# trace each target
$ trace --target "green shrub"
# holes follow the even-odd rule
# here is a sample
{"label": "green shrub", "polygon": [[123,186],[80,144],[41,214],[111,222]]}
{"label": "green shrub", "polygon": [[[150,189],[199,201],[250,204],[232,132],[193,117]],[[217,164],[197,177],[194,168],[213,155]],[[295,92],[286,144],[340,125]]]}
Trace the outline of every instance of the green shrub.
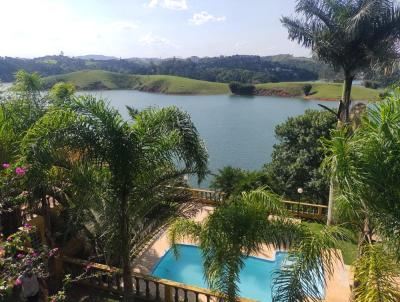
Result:
{"label": "green shrub", "polygon": [[226,193],[227,196],[239,194],[244,191],[249,191],[265,185],[268,182],[264,179],[265,175],[260,171],[247,171],[239,168],[235,168],[230,166],[227,166],[218,170],[218,171],[211,183],[210,187],[213,189],[219,190]]}
{"label": "green shrub", "polygon": [[303,91],[305,96],[309,96],[311,92],[312,88],[312,85],[310,84],[305,84],[302,88]]}
{"label": "green shrub", "polygon": [[229,85],[229,87],[232,93],[238,95],[253,95],[255,91],[255,86],[251,84],[244,84],[237,82],[231,82]]}
{"label": "green shrub", "polygon": [[375,81],[368,80],[364,80],[363,82],[363,86],[367,88],[376,89],[378,89],[380,85],[379,86],[379,82]]}

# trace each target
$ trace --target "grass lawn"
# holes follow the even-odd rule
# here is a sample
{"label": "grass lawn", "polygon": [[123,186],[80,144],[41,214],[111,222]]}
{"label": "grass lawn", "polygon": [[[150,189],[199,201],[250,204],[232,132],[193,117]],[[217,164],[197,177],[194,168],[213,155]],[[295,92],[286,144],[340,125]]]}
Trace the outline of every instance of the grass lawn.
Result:
{"label": "grass lawn", "polygon": [[[356,236],[355,234],[353,240],[349,241],[340,240],[340,249],[342,252],[343,257],[345,265],[352,265],[352,264],[356,258],[357,254],[357,245]],[[302,224],[307,225],[311,230],[316,232],[320,231],[323,227],[324,225],[320,223],[303,221]]]}
{"label": "grass lawn", "polygon": [[[273,83],[257,84],[255,87],[265,89],[279,89],[286,92],[291,95],[295,96],[304,97],[304,92],[303,94],[302,87],[306,84],[312,84],[312,95],[307,98],[312,99],[340,100],[342,93],[342,83],[317,83],[295,82],[281,82],[279,83]],[[382,91],[359,86],[353,85],[352,90],[352,99],[357,100],[374,101],[379,99],[379,93]]]}
{"label": "grass lawn", "polygon": [[162,75],[148,75],[146,76],[140,76],[140,82],[143,87],[152,87],[157,88],[158,92],[170,94],[189,94],[208,95],[225,94],[229,94],[230,92],[228,85],[224,83],[211,82],[191,79],[176,76]]}
{"label": "grass lawn", "polygon": [[118,89],[134,89],[143,91],[154,92],[169,94],[198,95],[206,95],[229,94],[228,84],[203,81],[174,76],[164,75],[135,75],[123,74],[99,70],[84,70],[61,75],[52,76],[44,78],[45,87],[49,88],[56,83],[61,81],[74,83],[78,90]]}
{"label": "grass lawn", "polygon": [[[119,89],[133,89],[143,91],[169,94],[186,95],[207,95],[230,94],[229,85],[225,83],[211,82],[191,79],[182,77],[166,75],[136,75],[124,74],[99,70],[84,70],[61,75],[57,75],[44,78],[45,87],[49,88],[56,83],[61,81],[66,82],[71,82],[80,90]],[[312,83],[312,94],[308,99],[335,100],[340,100],[342,92],[342,84],[336,83]],[[282,82],[280,83],[268,83],[255,85],[258,89],[273,90],[272,95],[280,95],[279,91],[284,92],[294,97],[304,98],[302,87],[307,83],[303,82]],[[380,91],[359,86],[353,86],[352,93],[353,100],[362,100],[371,101],[378,100]]]}

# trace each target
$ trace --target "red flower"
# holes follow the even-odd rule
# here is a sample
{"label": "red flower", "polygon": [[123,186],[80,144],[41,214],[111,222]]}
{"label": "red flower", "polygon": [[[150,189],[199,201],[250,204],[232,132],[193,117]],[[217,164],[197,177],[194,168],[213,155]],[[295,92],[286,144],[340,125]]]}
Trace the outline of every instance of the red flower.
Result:
{"label": "red flower", "polygon": [[10,166],[10,164],[8,163],[3,163],[2,166],[4,169],[8,169]]}

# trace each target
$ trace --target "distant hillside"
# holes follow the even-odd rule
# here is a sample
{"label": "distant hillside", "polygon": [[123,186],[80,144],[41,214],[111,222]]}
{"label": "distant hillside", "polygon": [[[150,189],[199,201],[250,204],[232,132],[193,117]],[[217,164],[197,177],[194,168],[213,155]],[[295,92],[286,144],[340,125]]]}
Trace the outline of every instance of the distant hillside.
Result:
{"label": "distant hillside", "polygon": [[97,55],[89,54],[91,55],[76,56],[75,58],[86,60],[100,60],[98,61],[105,60],[115,60],[119,59],[119,58],[112,56]]}
{"label": "distant hillside", "polygon": [[327,67],[310,59],[304,58],[297,58],[285,55],[269,57],[242,55],[199,58],[195,57],[184,59],[175,58],[165,59],[148,59],[140,58],[118,59],[105,56],[91,55],[73,58],[61,56],[48,56],[32,59],[26,59],[6,57],[0,57],[0,80],[4,82],[12,82],[14,73],[20,69],[24,69],[30,72],[37,72],[44,76],[48,76],[84,70],[102,70],[121,73],[132,74],[157,75],[161,74],[178,76],[207,81],[228,83],[234,81],[246,83],[257,83],[291,81],[303,81],[316,80],[322,76]]}
{"label": "distant hillside", "polygon": [[[56,83],[61,81],[74,83],[78,90],[92,90],[131,89],[149,92],[184,95],[206,95],[227,94],[231,93],[227,84],[197,80],[174,76],[164,75],[133,75],[123,74],[98,70],[86,70],[60,75],[52,76],[44,78],[45,87],[49,88]],[[326,100],[340,100],[342,89],[342,84],[328,83],[307,83],[312,84],[312,95],[305,98],[302,88],[306,83],[304,82],[282,82],[280,83],[268,83],[256,85],[256,95],[271,96],[278,96],[304,98]],[[352,98],[356,100],[365,100],[372,101],[378,99],[380,91],[359,86],[353,86]]]}
{"label": "distant hillside", "polygon": [[[341,100],[343,85],[339,83],[316,83],[294,82],[283,82],[281,83],[268,83],[256,85],[256,94],[267,96],[271,95],[289,97],[303,97],[307,99],[330,100]],[[380,90],[372,89],[359,86],[353,86],[351,96],[353,100],[371,101],[375,101],[379,99]],[[306,84],[312,84],[311,96],[304,97],[303,87]]]}
{"label": "distant hillside", "polygon": [[119,89],[132,89],[149,92],[153,92],[169,94],[196,95],[203,95],[226,94],[230,92],[227,84],[211,82],[196,80],[173,76],[165,75],[130,75],[98,70],[86,70],[44,78],[45,87],[49,88],[56,83],[61,81],[66,82],[71,82],[80,90]]}

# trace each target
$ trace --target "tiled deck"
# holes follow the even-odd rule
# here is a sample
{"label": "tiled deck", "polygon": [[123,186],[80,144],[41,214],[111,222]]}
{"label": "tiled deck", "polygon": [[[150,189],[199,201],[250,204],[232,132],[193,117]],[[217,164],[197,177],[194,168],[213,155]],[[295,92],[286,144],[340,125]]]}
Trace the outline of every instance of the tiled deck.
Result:
{"label": "tiled deck", "polygon": [[[335,264],[334,275],[327,283],[326,295],[325,302],[345,302],[350,301],[350,297],[351,293],[350,288],[351,272],[349,266],[344,265],[338,260]],[[163,230],[154,238],[152,243],[145,249],[135,262],[133,271],[145,274],[150,274],[153,268],[164,254],[170,249],[170,245],[167,236],[166,230]],[[201,221],[214,210],[212,206],[199,206],[193,218],[196,221]],[[275,250],[271,247],[266,245],[256,254],[252,256],[268,259],[274,259],[275,255]],[[185,241],[180,243],[195,244],[194,242]]]}

